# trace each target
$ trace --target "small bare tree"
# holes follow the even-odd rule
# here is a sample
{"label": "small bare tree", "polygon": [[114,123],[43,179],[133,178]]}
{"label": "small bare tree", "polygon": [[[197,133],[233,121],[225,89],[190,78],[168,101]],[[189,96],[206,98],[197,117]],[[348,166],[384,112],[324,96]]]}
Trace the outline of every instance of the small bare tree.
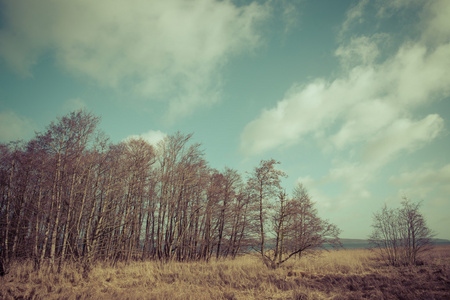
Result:
{"label": "small bare tree", "polygon": [[260,244],[259,242],[260,253],[263,258],[265,257],[267,223],[268,215],[271,210],[272,206],[271,200],[276,196],[281,189],[281,178],[286,177],[285,173],[276,169],[276,165],[281,163],[273,159],[269,160],[261,160],[260,165],[255,168],[251,178],[249,178],[249,185],[251,186],[252,192],[256,201],[256,208],[258,212],[258,221]]}
{"label": "small bare tree", "polygon": [[414,203],[405,197],[402,202],[400,208],[396,209],[390,209],[385,205],[380,212],[374,214],[372,227],[373,231],[369,239],[370,243],[373,247],[388,264],[393,265],[397,265],[418,264],[420,255],[432,248],[432,242],[433,232],[429,229],[423,216],[419,211],[420,203]]}
{"label": "small bare tree", "polygon": [[289,200],[284,192],[280,192],[278,199],[277,211],[273,216],[274,233],[276,237],[274,251],[266,252],[263,257],[266,264],[274,269],[296,255],[301,256],[301,254],[310,249],[324,248],[325,245],[329,245],[334,248],[342,246],[339,238],[340,230],[336,225],[332,224],[318,216],[318,212],[303,185],[299,183],[294,189],[292,198]]}

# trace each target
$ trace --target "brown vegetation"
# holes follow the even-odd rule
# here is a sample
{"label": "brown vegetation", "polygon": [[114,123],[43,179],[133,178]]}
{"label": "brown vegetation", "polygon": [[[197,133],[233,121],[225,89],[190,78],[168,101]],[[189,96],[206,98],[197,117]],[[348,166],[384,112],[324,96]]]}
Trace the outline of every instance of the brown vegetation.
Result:
{"label": "brown vegetation", "polygon": [[208,299],[450,299],[450,246],[435,247],[425,258],[424,265],[395,267],[386,264],[374,253],[368,250],[312,251],[301,259],[293,259],[276,269],[266,268],[259,256],[246,255],[231,259],[190,262],[131,262],[127,264],[120,262],[113,268],[99,262],[94,264],[90,272],[83,274],[75,264],[67,264],[60,273],[47,273],[34,271],[32,262],[14,262],[8,274],[0,279],[0,299],[7,299]]}

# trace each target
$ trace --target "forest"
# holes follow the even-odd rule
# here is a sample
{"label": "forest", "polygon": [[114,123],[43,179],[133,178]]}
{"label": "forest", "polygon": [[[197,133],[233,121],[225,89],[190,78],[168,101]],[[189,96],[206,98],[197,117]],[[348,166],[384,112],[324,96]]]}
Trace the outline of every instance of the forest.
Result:
{"label": "forest", "polygon": [[339,245],[339,228],[320,218],[305,188],[299,183],[289,196],[281,185],[281,179],[287,176],[277,168],[278,163],[275,159],[264,160],[245,176],[230,167],[219,170],[210,167],[200,144],[192,142],[192,134],[176,133],[167,137],[154,146],[142,139],[130,139],[114,144],[99,128],[100,118],[82,109],[58,118],[42,132],[38,132],[28,141],[18,141],[0,144],[0,221],[1,259],[5,267],[16,260],[25,259],[33,261],[35,271],[44,267],[51,271],[58,271],[68,262],[78,262],[87,269],[93,261],[105,261],[112,265],[142,260],[185,261],[209,260],[213,258],[235,257],[241,253],[258,252],[267,266],[276,267],[293,256],[300,256],[303,251],[326,244]]}

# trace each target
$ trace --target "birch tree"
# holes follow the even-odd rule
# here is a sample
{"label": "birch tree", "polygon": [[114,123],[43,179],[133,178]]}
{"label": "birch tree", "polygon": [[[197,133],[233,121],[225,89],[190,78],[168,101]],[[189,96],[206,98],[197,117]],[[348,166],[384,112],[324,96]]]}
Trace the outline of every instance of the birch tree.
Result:
{"label": "birch tree", "polygon": [[339,237],[340,231],[336,226],[323,219],[318,216],[318,212],[303,185],[299,183],[294,187],[292,198],[288,198],[285,192],[281,191],[278,195],[278,200],[275,213],[273,216],[273,226],[275,238],[275,245],[274,249],[263,257],[266,265],[272,268],[276,268],[288,260],[296,255],[300,257],[307,250],[319,248],[329,245],[333,247],[340,247],[341,245]]}
{"label": "birch tree", "polygon": [[274,197],[281,189],[281,178],[287,175],[283,172],[276,169],[276,165],[281,163],[273,159],[268,160],[262,160],[257,168],[255,168],[249,181],[257,204],[259,227],[259,236],[260,240],[259,247],[259,251],[262,257],[265,258],[265,250],[267,219],[274,203],[272,202]]}

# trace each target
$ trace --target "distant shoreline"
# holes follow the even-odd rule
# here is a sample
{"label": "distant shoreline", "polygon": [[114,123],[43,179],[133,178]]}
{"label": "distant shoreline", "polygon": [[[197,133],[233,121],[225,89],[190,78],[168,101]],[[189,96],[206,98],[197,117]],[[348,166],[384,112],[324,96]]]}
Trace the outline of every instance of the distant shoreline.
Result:
{"label": "distant shoreline", "polygon": [[[360,239],[341,239],[342,244],[344,249],[366,249],[370,247],[370,244],[368,240]],[[440,245],[450,245],[450,240],[442,239],[433,239],[432,241],[433,245],[439,246]],[[326,249],[332,248],[330,247],[332,246],[324,245]]]}

